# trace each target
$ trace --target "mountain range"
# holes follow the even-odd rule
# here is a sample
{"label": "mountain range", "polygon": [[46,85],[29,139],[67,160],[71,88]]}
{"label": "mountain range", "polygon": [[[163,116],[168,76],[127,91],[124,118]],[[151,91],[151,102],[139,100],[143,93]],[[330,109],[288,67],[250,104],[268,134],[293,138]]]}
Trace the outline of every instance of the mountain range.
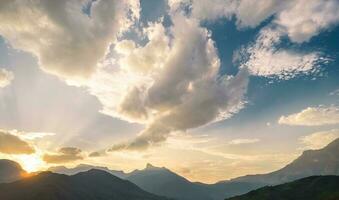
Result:
{"label": "mountain range", "polygon": [[227,200],[339,200],[339,176],[312,176],[306,178],[300,179],[292,182],[279,185],[275,186],[267,186],[250,192],[244,195],[239,196],[230,198]]}
{"label": "mountain range", "polygon": [[[322,149],[316,150],[308,150],[295,160],[283,168],[273,172],[265,174],[250,175],[244,176],[229,180],[218,182],[214,184],[208,184],[192,182],[164,167],[155,167],[148,163],[146,168],[141,170],[135,170],[130,173],[125,173],[122,171],[111,170],[105,167],[100,167],[88,165],[80,165],[71,169],[61,166],[48,169],[54,173],[73,175],[82,172],[92,169],[97,169],[118,177],[129,181],[135,184],[143,190],[156,195],[163,196],[180,200],[218,200],[247,193],[248,192],[261,187],[282,184],[306,177],[318,175],[339,175],[339,138]],[[12,180],[18,179],[17,174],[22,173],[22,169],[16,165],[11,165],[14,167],[12,171],[19,170],[12,175],[8,172],[4,173],[0,164],[0,173],[5,174],[10,177],[17,177]]]}
{"label": "mountain range", "polygon": [[126,180],[121,179],[105,171],[94,169],[92,169],[86,172],[82,172],[71,176],[49,172],[43,172],[37,175],[26,178],[10,183],[4,183],[0,184],[0,199],[9,200],[67,200],[107,200],[111,199],[118,200],[166,200],[167,198],[154,195],[145,191],[144,191],[134,184]]}
{"label": "mountain range", "polygon": [[[309,176],[320,175],[339,175],[339,139],[336,139],[325,147],[318,150],[308,150],[303,152],[301,156],[286,166],[276,171],[266,174],[248,175],[229,180],[218,182],[214,184],[207,184],[192,182],[166,168],[155,167],[148,163],[144,170],[136,170],[130,173],[124,173],[120,171],[116,171],[105,168],[105,170],[119,177],[124,178],[134,183],[144,190],[155,194],[169,197],[181,200],[217,200],[246,193],[250,191],[264,186],[281,184]],[[64,173],[75,173],[79,170],[83,170],[83,164],[75,168],[66,170],[56,170],[53,172]],[[89,166],[87,164],[86,169],[93,168],[99,168],[101,167]]]}
{"label": "mountain range", "polygon": [[124,171],[113,170],[106,168],[108,167],[104,167],[94,166],[85,164],[81,164],[73,168],[68,168],[64,166],[59,166],[51,167],[47,170],[56,173],[70,175],[74,175],[80,172],[84,172],[92,169],[96,169],[108,172],[120,178],[127,178],[125,177],[129,175],[128,174],[123,172]]}
{"label": "mountain range", "polygon": [[303,152],[301,156],[283,168],[268,174],[250,175],[245,176],[237,178],[230,180],[230,182],[241,182],[258,183],[262,183],[266,185],[274,185],[288,182],[296,180],[302,178],[310,176],[319,175],[339,175],[339,139],[336,139],[325,147],[321,149],[317,150],[308,150]]}

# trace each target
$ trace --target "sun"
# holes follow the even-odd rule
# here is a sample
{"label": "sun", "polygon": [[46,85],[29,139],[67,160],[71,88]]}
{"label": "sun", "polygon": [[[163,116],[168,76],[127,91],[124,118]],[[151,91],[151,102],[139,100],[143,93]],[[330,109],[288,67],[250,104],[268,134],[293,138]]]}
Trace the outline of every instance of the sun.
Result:
{"label": "sun", "polygon": [[32,155],[23,155],[18,157],[18,161],[19,161],[23,169],[27,171],[28,172],[35,172],[40,170],[44,167],[44,163],[39,155],[34,154]]}

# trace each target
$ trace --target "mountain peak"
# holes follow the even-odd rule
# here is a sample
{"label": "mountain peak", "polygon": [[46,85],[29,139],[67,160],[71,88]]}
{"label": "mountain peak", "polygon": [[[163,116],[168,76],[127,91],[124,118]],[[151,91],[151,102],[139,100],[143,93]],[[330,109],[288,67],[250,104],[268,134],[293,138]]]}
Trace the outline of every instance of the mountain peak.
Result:
{"label": "mountain peak", "polygon": [[111,174],[106,171],[100,169],[96,169],[94,168],[92,169],[91,169],[87,171],[83,172],[79,172],[78,174],[88,175],[103,176],[108,176],[106,175],[112,176]]}
{"label": "mountain peak", "polygon": [[0,183],[12,182],[13,181],[21,179],[22,177],[23,176],[27,174],[21,167],[18,163],[10,160],[4,159],[0,159]]}
{"label": "mountain peak", "polygon": [[326,148],[339,148],[339,138],[338,138],[334,140],[325,147]]}
{"label": "mountain peak", "polygon": [[147,170],[158,169],[160,168],[156,167],[153,165],[149,163],[147,163],[146,166],[145,170],[146,169]]}
{"label": "mountain peak", "polygon": [[38,195],[40,199],[96,199],[136,199],[159,200],[168,200],[165,198],[154,195],[144,191],[135,185],[128,181],[120,179],[104,171],[96,169],[91,169],[91,170],[70,176],[48,172],[43,172],[35,176],[33,176],[27,179],[22,179],[14,183],[0,184],[0,193],[1,199],[21,200],[24,199],[31,200],[36,199]]}

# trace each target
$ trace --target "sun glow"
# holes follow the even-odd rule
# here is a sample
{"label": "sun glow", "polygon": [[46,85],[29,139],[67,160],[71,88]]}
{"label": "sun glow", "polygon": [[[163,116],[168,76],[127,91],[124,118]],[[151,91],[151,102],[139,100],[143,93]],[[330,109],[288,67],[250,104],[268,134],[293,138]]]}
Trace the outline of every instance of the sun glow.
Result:
{"label": "sun glow", "polygon": [[42,161],[40,156],[35,154],[31,155],[23,155],[18,157],[18,161],[19,161],[23,169],[27,171],[28,172],[35,172],[41,170],[44,166],[45,165],[43,161]]}

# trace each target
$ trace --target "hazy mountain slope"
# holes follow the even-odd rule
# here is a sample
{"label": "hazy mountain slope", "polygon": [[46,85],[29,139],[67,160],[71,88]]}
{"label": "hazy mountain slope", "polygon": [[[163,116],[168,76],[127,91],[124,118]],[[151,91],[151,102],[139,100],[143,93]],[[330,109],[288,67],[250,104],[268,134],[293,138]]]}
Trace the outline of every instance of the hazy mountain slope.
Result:
{"label": "hazy mountain slope", "polygon": [[[292,181],[305,177],[316,175],[339,175],[339,139],[337,139],[324,148],[319,150],[310,150],[306,151],[298,158],[283,168],[274,172],[266,174],[244,176],[227,181],[222,181],[215,184],[211,184],[193,183],[169,170],[165,168],[161,168],[155,167],[149,164],[144,170],[136,170],[128,174],[117,175],[131,181],[144,190],[156,194],[166,196],[180,200],[217,200],[237,195],[246,193],[252,190],[268,185],[274,185]],[[82,167],[78,167],[71,173],[76,173]],[[99,167],[87,166],[85,168],[97,168]],[[61,170],[59,173],[70,173]]]}
{"label": "hazy mountain slope", "polygon": [[232,196],[245,193],[251,190],[260,187],[250,183],[233,183],[220,185],[214,184],[193,183],[169,170],[165,168],[159,168],[148,164],[146,168],[142,170],[135,170],[125,179],[129,180],[148,192],[181,200],[215,200],[222,199],[227,196]]}
{"label": "hazy mountain slope", "polygon": [[231,180],[231,182],[240,182],[261,183],[269,185],[279,184],[299,179],[305,177],[316,175],[339,175],[339,139],[337,139],[332,142],[322,149],[316,150],[307,150],[299,157],[291,163],[281,169],[271,173],[259,175],[250,175],[241,177]]}
{"label": "hazy mountain slope", "polygon": [[73,175],[78,173],[87,171],[91,169],[97,169],[105,171],[110,173],[120,178],[124,178],[128,175],[123,172],[124,171],[111,170],[106,167],[93,166],[91,165],[81,164],[73,168],[68,168],[64,166],[61,166],[51,167],[47,170],[56,173],[69,175]]}
{"label": "hazy mountain slope", "polygon": [[275,186],[267,186],[263,188],[256,190],[250,192],[244,195],[236,197],[230,198],[228,200],[339,200],[339,176],[314,176],[301,179],[296,181]]}
{"label": "hazy mountain slope", "polygon": [[0,183],[4,183],[11,182],[21,179],[23,175],[27,174],[26,173],[21,167],[19,164],[13,161],[4,159],[0,159]]}
{"label": "hazy mountain slope", "polygon": [[92,169],[92,170],[71,176],[64,175],[48,172],[44,172],[38,175],[18,181],[12,183],[0,184],[0,199],[13,200],[77,200],[107,200],[111,199],[118,200],[164,200],[165,198],[154,195],[144,191],[132,183],[114,176],[111,174],[100,170]]}
{"label": "hazy mountain slope", "polygon": [[241,177],[228,181],[224,181],[209,185],[207,184],[192,183],[165,168],[157,168],[150,166],[143,170],[137,170],[130,175],[127,179],[133,182],[143,189],[156,194],[163,195],[179,199],[188,200],[211,199],[216,200],[241,194],[268,185],[274,185],[288,182],[309,176],[320,175],[339,175],[339,138],[322,149],[318,150],[310,150],[306,151],[298,158],[283,168],[272,173],[257,175],[250,175]]}
{"label": "hazy mountain slope", "polygon": [[204,186],[204,185],[195,184],[165,168],[161,168],[155,167],[149,164],[148,164],[146,168],[142,170],[136,170],[130,173],[130,175],[126,179],[134,183],[143,189],[149,192],[156,194],[178,199],[180,200],[187,199],[204,200],[208,200],[212,199]]}

